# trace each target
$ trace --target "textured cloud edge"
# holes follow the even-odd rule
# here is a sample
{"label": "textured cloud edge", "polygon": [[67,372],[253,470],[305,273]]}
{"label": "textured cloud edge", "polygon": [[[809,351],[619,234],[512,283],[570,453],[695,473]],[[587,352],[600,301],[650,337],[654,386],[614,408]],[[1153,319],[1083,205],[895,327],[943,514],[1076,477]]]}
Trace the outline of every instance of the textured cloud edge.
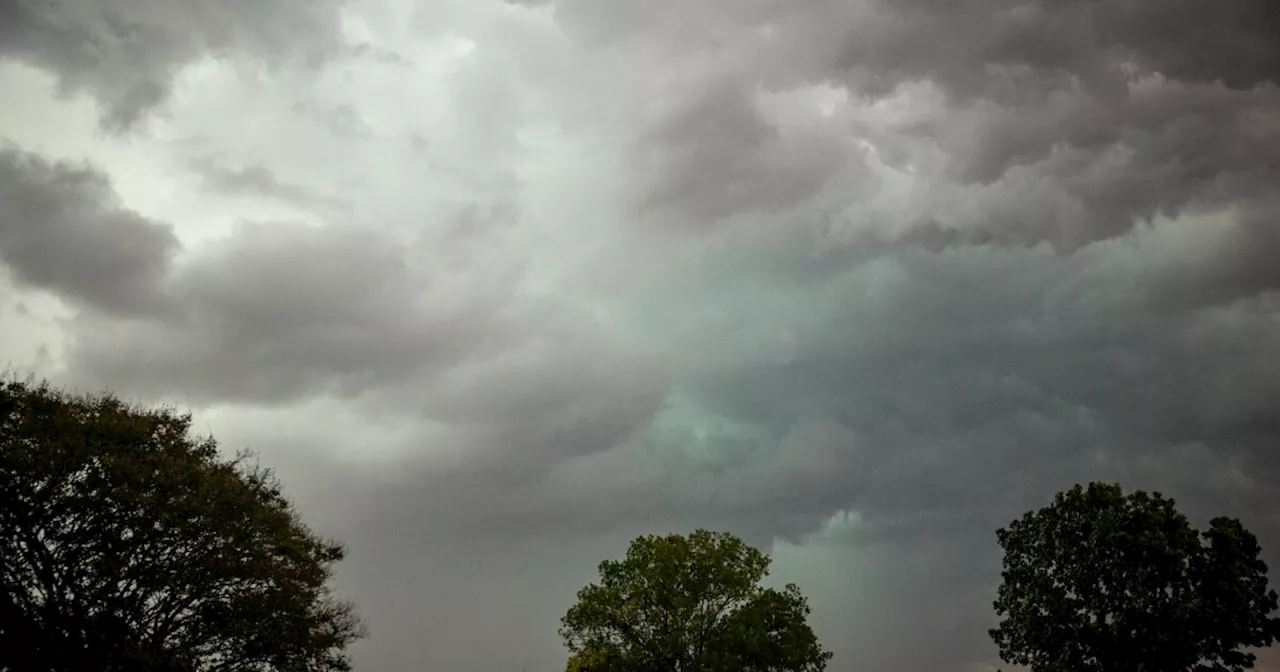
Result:
{"label": "textured cloud edge", "polygon": [[[995,526],[1077,480],[1110,479],[1173,493],[1194,515],[1231,511],[1274,540],[1280,392],[1276,173],[1280,163],[1280,50],[1267,38],[1278,17],[1267,3],[898,2],[432,2],[193,4],[190,12],[146,1],[19,3],[0,9],[0,80],[22,93],[0,119],[0,268],[4,269],[0,354],[69,385],[186,405],[230,447],[253,446],[288,473],[308,509],[356,547],[347,579],[368,602],[376,636],[364,656],[375,669],[405,669],[424,660],[455,670],[494,662],[443,634],[419,642],[414,627],[466,632],[434,615],[433,601],[485,584],[472,613],[513,639],[491,655],[517,666],[526,654],[554,668],[553,613],[596,559],[628,534],[711,525],[775,546],[785,573],[815,576],[820,634],[835,639],[836,669],[949,669],[985,661]],[[542,575],[538,588],[493,579],[502,572],[533,578],[522,556],[578,568]],[[880,641],[908,626],[931,645],[905,652]],[[395,594],[418,573],[420,605],[404,605]],[[527,611],[493,617],[494,603],[525,598]]]}

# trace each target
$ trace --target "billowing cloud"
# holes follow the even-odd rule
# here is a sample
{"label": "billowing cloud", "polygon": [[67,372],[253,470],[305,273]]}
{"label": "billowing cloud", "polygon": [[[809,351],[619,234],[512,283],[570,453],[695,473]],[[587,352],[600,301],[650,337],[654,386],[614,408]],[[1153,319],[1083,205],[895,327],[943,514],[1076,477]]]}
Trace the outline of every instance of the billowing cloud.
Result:
{"label": "billowing cloud", "polygon": [[106,176],[87,167],[53,162],[10,146],[0,146],[0,256],[19,282],[80,298],[93,307],[110,311],[133,312],[155,307],[177,240],[170,226],[146,218],[120,204]]}
{"label": "billowing cloud", "polygon": [[[1048,239],[1066,250],[1118,234],[1157,215],[1175,216],[1188,207],[1221,204],[1265,194],[1275,179],[1280,101],[1278,56],[1270,37],[1280,19],[1267,3],[1244,3],[1221,13],[1198,2],[1047,3],[1004,0],[983,3],[873,2],[792,5],[769,3],[593,3],[565,0],[552,4],[567,30],[620,57],[633,70],[664,75],[645,93],[680,95],[680,127],[703,129],[695,142],[670,133],[666,117],[655,121],[659,138],[671,138],[681,162],[662,173],[689,190],[709,173],[725,176],[704,198],[742,183],[728,167],[740,163],[762,171],[788,156],[785,147],[762,152],[763,142],[786,127],[753,119],[751,101],[773,92],[804,96],[815,87],[835,86],[870,105],[857,109],[837,105],[830,120],[805,125],[817,145],[831,151],[856,139],[870,144],[887,167],[909,173],[915,186],[907,203],[895,203],[896,229],[933,227],[967,240],[1030,243]],[[788,200],[776,192],[789,184],[822,184],[799,165],[772,174],[768,186],[739,189],[780,206]],[[857,153],[844,149],[844,160],[822,161],[823,151],[808,150],[806,166],[832,177]],[[865,178],[843,174],[840,186],[863,209]],[[657,191],[678,204],[690,198],[670,188]],[[727,109],[727,90],[737,91],[738,111]],[[704,208],[701,221],[724,215]],[[901,114],[883,114],[899,100]]]}
{"label": "billowing cloud", "polygon": [[297,3],[284,1],[223,3],[194,0],[175,3],[151,0],[111,0],[106,2],[15,0],[0,7],[0,55],[16,58],[55,72],[64,91],[86,90],[102,102],[102,126],[114,130],[126,130],[167,99],[175,71],[201,58],[246,55],[271,65],[289,59],[324,60],[342,47],[340,2]]}
{"label": "billowing cloud", "polygon": [[[194,407],[199,422],[232,449],[249,445],[279,469],[311,520],[353,547],[340,581],[367,613],[375,636],[356,653],[363,669],[562,669],[555,622],[596,564],[637,534],[715,527],[774,550],[778,580],[795,580],[813,597],[815,626],[843,670],[987,670],[995,658],[985,634],[1000,564],[993,529],[1073,483],[1101,478],[1174,495],[1197,522],[1217,513],[1244,517],[1277,567],[1280,400],[1280,247],[1280,62],[1275,11],[1267,3],[1129,2],[734,2],[354,0],[343,6],[269,3],[186,15],[132,0],[111,11],[17,4],[0,50],[94,100],[109,127],[147,118],[136,134],[60,144],[38,124],[40,112],[72,105],[29,84],[0,165],[0,286],[16,297],[0,306],[2,354],[68,384]],[[129,90],[156,83],[151,104],[126,104]]]}

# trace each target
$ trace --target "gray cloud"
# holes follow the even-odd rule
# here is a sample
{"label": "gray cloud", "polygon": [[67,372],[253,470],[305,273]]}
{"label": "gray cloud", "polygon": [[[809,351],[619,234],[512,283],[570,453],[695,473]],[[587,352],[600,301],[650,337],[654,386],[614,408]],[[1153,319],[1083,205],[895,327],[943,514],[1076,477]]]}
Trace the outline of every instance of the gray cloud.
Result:
{"label": "gray cloud", "polygon": [[169,225],[147,219],[121,205],[107,177],[89,167],[53,162],[8,145],[0,145],[0,259],[8,265],[19,282],[70,295],[103,310],[129,313],[158,308],[159,289],[179,244]]}
{"label": "gray cloud", "polygon": [[1184,244],[1195,249],[1179,248],[1184,255],[1185,263],[1166,262],[1150,268],[1145,283],[1150,289],[1154,301],[1168,305],[1171,309],[1208,308],[1242,302],[1253,302],[1256,309],[1265,309],[1270,297],[1280,286],[1280,271],[1274,262],[1274,251],[1280,243],[1280,206],[1273,200],[1241,203],[1231,216],[1210,219],[1202,224],[1202,228],[1217,232],[1208,242],[1193,237]]}
{"label": "gray cloud", "polygon": [[[831,180],[853,206],[867,199],[867,176],[840,172],[856,155],[854,138],[871,142],[881,160],[928,185],[903,225],[934,227],[977,242],[1033,243],[1047,239],[1065,250],[1114,236],[1153,216],[1265,194],[1275,180],[1280,120],[1280,51],[1270,38],[1279,20],[1267,3],[1242,3],[1223,13],[1197,2],[1046,3],[1006,0],[960,5],[922,2],[788,4],[703,2],[689,3],[587,3],[564,0],[553,4],[565,28],[640,69],[656,69],[676,84],[652,89],[659,102],[671,95],[680,114],[648,121],[652,128],[641,131],[639,157],[666,156],[657,172],[673,186],[650,186],[647,198],[692,208],[697,220],[721,219],[753,197],[778,209]],[[760,94],[835,84],[859,100],[907,100],[904,114],[870,119],[840,113],[820,124],[810,121],[800,163],[789,162],[790,148],[773,145],[784,127],[751,111]],[[725,176],[714,187],[697,188],[713,176]],[[743,178],[746,170],[761,171],[755,183]],[[739,203],[725,195],[735,188]]]}
{"label": "gray cloud", "polygon": [[1060,3],[1012,0],[997,0],[960,6],[926,0],[919,2],[869,2],[857,17],[873,19],[844,25],[849,31],[837,66],[856,82],[866,81],[884,86],[913,79],[935,80],[960,94],[986,98],[1011,90],[1007,82],[1010,74],[1022,81],[1045,83],[1069,78],[1096,92],[1119,92],[1127,69],[1161,73],[1173,79],[1200,82],[1220,81],[1232,88],[1245,89],[1280,78],[1280,55],[1269,36],[1280,19],[1275,8],[1265,3],[1242,3],[1222,11],[1192,0],[1170,3],[1137,0],[1114,3]]}
{"label": "gray cloud", "polygon": [[[775,310],[760,311],[764,299],[739,277],[702,287],[726,309],[737,313],[740,334],[757,334],[787,328],[788,342],[774,345],[775,357],[754,348],[696,378],[700,395],[717,403],[727,422],[779,429],[817,412],[856,430],[863,468],[913,469],[920,473],[870,481],[894,483],[894,492],[915,500],[920,489],[896,489],[904,478],[926,477],[934,459],[953,464],[945,453],[931,457],[929,451],[950,451],[973,458],[967,471],[932,474],[961,498],[984,490],[960,476],[1005,478],[999,469],[1025,460],[1029,468],[1042,460],[1019,455],[1018,435],[1045,451],[1039,458],[1055,459],[1056,451],[1089,467],[1085,445],[1104,452],[1200,442],[1236,426],[1254,424],[1253,413],[1269,408],[1278,381],[1273,370],[1251,364],[1270,349],[1275,329],[1264,306],[1218,304],[1209,315],[1196,306],[1171,314],[1161,297],[1122,289],[1144,275],[1143,256],[1124,242],[1096,247],[1070,258],[1058,258],[1043,248],[1016,254],[969,248],[935,255],[905,251],[845,268],[818,283],[794,290],[794,301],[769,301]],[[676,305],[659,303],[646,318],[658,323],[679,324],[681,305],[704,305],[696,300]],[[724,343],[710,336],[705,351],[687,350],[689,362],[723,360]],[[867,453],[870,446],[880,446],[886,462],[877,466]],[[659,290],[688,296],[689,287]],[[1236,451],[1234,442],[1224,442],[1220,450]],[[993,441],[988,432],[1007,436]]]}
{"label": "gray cloud", "polygon": [[783,128],[775,121],[764,117],[754,97],[754,89],[748,82],[729,80],[714,83],[702,90],[690,91],[670,109],[659,112],[653,125],[637,141],[637,153],[645,156],[650,192],[644,200],[645,206],[674,209],[676,217],[704,223],[756,210],[777,213],[817,195],[833,178],[868,177],[865,169],[859,170],[862,157],[858,147],[848,139],[842,139],[831,124]]}
{"label": "gray cloud", "polygon": [[230,236],[187,258],[166,287],[170,311],[154,319],[102,325],[93,315],[83,315],[72,333],[77,343],[70,355],[70,370],[75,377],[98,384],[113,381],[121,391],[179,396],[195,401],[226,398],[267,402],[323,392],[356,395],[372,385],[383,385],[426,371],[433,371],[511,344],[524,323],[520,314],[504,314],[503,295],[484,296],[480,287],[462,304],[452,302],[445,289],[431,284],[442,279],[416,276],[396,243],[371,232],[348,226],[316,226],[285,222],[242,223]]}
{"label": "gray cloud", "polygon": [[14,0],[0,7],[0,55],[27,62],[56,74],[64,90],[90,92],[102,105],[101,123],[107,130],[120,131],[134,127],[142,116],[166,100],[174,75],[184,66],[208,55],[222,56],[245,55],[273,64],[296,58],[313,61],[335,55],[341,46],[339,2],[300,3],[287,1],[218,3],[199,0],[177,3],[152,0],[112,0],[105,2]]}
{"label": "gray cloud", "polygon": [[[1045,238],[1068,248],[1111,237],[1158,215],[1176,216],[1189,206],[1204,207],[1265,195],[1274,179],[1280,149],[1271,130],[1280,119],[1280,90],[1273,86],[1253,92],[1233,92],[1221,86],[1158,81],[1135,85],[1123,103],[1107,106],[1085,95],[1061,96],[1044,104],[1003,108],[991,103],[930,122],[930,134],[951,158],[948,171],[961,182],[938,189],[943,200],[931,215],[945,227],[962,231],[987,229],[1033,241]],[[960,211],[948,217],[944,203]],[[978,201],[963,207],[963,200]]]}
{"label": "gray cloud", "polygon": [[[1279,439],[1274,420],[1280,373],[1266,362],[1277,356],[1273,293],[1269,307],[1218,305],[1206,312],[1192,307],[1174,314],[1142,292],[1124,292],[1142,272],[1143,256],[1130,242],[1101,246],[1065,259],[1043,249],[1018,253],[968,249],[934,255],[905,251],[853,268],[795,293],[793,301],[775,303],[748,289],[735,293],[732,280],[706,286],[706,297],[688,297],[689,287],[663,289],[661,294],[686,296],[691,306],[741,301],[738,333],[761,333],[788,324],[794,335],[781,362],[754,353],[693,384],[692,398],[720,409],[705,412],[680,444],[685,451],[732,455],[727,446],[713,448],[696,440],[711,421],[780,448],[775,431],[816,413],[854,434],[839,445],[849,473],[812,457],[827,479],[770,469],[768,488],[744,487],[722,504],[750,511],[736,526],[767,525],[774,534],[802,534],[837,506],[856,511],[860,521],[836,535],[858,549],[881,548],[896,564],[871,573],[895,602],[879,613],[877,625],[857,624],[857,639],[871,649],[838,669],[853,669],[882,655],[880,668],[941,669],[983,652],[982,633],[990,618],[978,600],[997,580],[992,530],[1074,482],[1105,478],[1173,493],[1199,520],[1225,509],[1242,516],[1267,539],[1280,535],[1271,507],[1280,466],[1266,449]],[[925,651],[887,653],[874,641],[905,630],[936,644]],[[707,336],[706,349],[687,353],[691,362],[711,358],[726,345]],[[704,482],[741,485],[733,476],[709,475]],[[767,498],[770,491],[788,492],[791,500]],[[746,473],[767,463],[763,460],[738,469]],[[762,305],[789,306],[782,314]]]}
{"label": "gray cloud", "polygon": [[[151,302],[152,311],[119,319],[91,309],[70,320],[66,378],[80,387],[109,387],[128,396],[172,398],[199,404],[220,402],[282,404],[329,394],[409,414],[450,428],[432,438],[467,469],[486,473],[496,465],[516,478],[572,456],[602,451],[620,443],[651,418],[661,400],[662,370],[643,357],[615,346],[590,314],[549,299],[522,298],[504,274],[471,276],[464,287],[452,276],[460,267],[414,268],[411,247],[371,228],[335,224],[314,225],[292,222],[243,222],[223,238],[179,255],[170,228],[112,208],[117,199],[104,175],[89,168],[60,168],[16,151],[7,176],[13,204],[58,205],[81,216],[65,222],[52,215],[15,210],[2,241],[6,259],[21,275],[92,309]],[[494,225],[464,207],[455,228],[444,233],[457,262],[465,262],[468,246],[489,246],[483,227]],[[139,231],[162,231],[169,246],[156,252],[157,261],[100,255],[120,245],[135,255],[152,251],[129,237]],[[140,274],[161,263],[172,272]],[[64,183],[51,193],[48,184],[60,176]]]}
{"label": "gray cloud", "polygon": [[204,184],[213,191],[234,195],[256,196],[293,204],[306,208],[317,208],[342,213],[348,207],[339,200],[324,197],[301,185],[280,179],[269,169],[261,165],[251,165],[237,168],[225,165],[213,157],[200,157],[192,161],[194,170],[202,175]]}
{"label": "gray cloud", "polygon": [[88,385],[114,384],[121,392],[179,396],[196,401],[225,398],[271,401],[327,390],[349,395],[422,371],[450,366],[512,344],[517,334],[529,333],[528,307],[509,306],[504,287],[470,287],[466,302],[452,299],[444,276],[431,277],[408,267],[404,245],[378,233],[342,225],[314,226],[288,222],[242,223],[221,241],[184,255],[170,225],[150,220],[122,207],[109,179],[95,168],[53,162],[15,148],[7,148],[0,157],[0,256],[21,282],[55,292],[91,310],[74,318],[70,376]]}
{"label": "gray cloud", "polygon": [[[421,477],[383,488],[362,529],[373,537],[412,527],[434,543],[470,543],[467,539],[583,539],[622,529],[679,530],[709,523],[766,544],[775,534],[801,541],[835,511],[853,511],[848,521],[829,523],[824,538],[850,555],[848,581],[877,619],[841,624],[857,646],[836,669],[945,668],[991,655],[982,638],[998,565],[992,530],[1072,483],[1103,478],[1173,494],[1198,521],[1225,511],[1241,516],[1266,539],[1280,537],[1280,522],[1270,510],[1280,466],[1266,450],[1280,437],[1273,419],[1280,372],[1258,362],[1273,361],[1277,334],[1272,313],[1227,303],[1206,314],[1198,307],[1171,308],[1139,283],[1151,262],[1174,263],[1195,257],[1194,249],[1170,256],[1164,230],[1149,240],[1106,243],[1064,258],[1043,247],[1020,251],[968,248],[934,254],[901,247],[786,290],[766,284],[791,300],[775,301],[759,290],[760,274],[749,266],[721,277],[702,269],[651,288],[655,296],[683,298],[656,303],[634,319],[680,332],[693,313],[713,304],[739,317],[731,335],[701,317],[702,337],[680,336],[688,368],[679,366],[656,423],[611,451],[572,458],[541,480],[514,480],[503,469]],[[906,629],[932,646],[909,652],[876,644]],[[759,350],[784,325],[791,338],[775,340],[776,357]],[[452,512],[438,520],[421,517],[423,510]]]}

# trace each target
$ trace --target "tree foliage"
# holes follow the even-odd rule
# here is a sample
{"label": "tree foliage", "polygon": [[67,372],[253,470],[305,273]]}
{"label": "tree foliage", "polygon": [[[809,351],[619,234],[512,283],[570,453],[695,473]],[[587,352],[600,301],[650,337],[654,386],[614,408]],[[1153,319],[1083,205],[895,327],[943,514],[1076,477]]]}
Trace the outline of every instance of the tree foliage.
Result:
{"label": "tree foliage", "polygon": [[777,591],[757,585],[767,575],[770,562],[765,555],[729,534],[699,530],[689,535],[647,536],[633,540],[624,560],[606,560],[599,565],[600,581],[579,590],[577,603],[564,616],[560,633],[572,654],[566,669],[572,672],[636,672],[658,670],[677,672],[822,672],[832,654],[823,650],[806,621],[810,611],[806,601],[793,584]]}
{"label": "tree foliage", "polygon": [[188,415],[134,407],[108,395],[74,397],[43,384],[0,382],[0,668],[5,672],[99,670],[313,671],[350,669],[343,649],[364,632],[350,605],[336,600],[327,587],[332,565],[344,557],[341,545],[318,538],[301,522],[270,473],[239,458],[222,460],[212,438],[193,438]]}
{"label": "tree foliage", "polygon": [[1243,648],[1269,646],[1277,636],[1277,594],[1267,588],[1267,569],[1255,537],[1233,518],[1213,518],[1207,530],[1197,533],[1168,497],[1138,491],[1126,496],[1118,485],[1095,483],[1057,494],[1051,506],[1028,513],[996,533],[1004,551],[1003,578],[994,607],[1003,620],[990,633],[1005,662],[1027,666],[1034,672],[1108,672],[1120,670],[1142,672],[1234,672],[1253,667],[1255,656]]}

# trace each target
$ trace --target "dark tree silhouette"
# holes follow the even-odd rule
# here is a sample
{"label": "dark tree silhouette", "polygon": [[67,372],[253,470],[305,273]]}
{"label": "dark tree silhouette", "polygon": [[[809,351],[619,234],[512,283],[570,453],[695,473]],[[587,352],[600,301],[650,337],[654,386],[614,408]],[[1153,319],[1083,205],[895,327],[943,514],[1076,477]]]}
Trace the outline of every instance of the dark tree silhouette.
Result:
{"label": "dark tree silhouette", "polygon": [[572,654],[567,665],[568,672],[647,672],[655,669],[676,672],[822,672],[832,654],[823,650],[806,621],[809,613],[808,603],[793,584],[779,590],[762,588],[758,584],[767,574],[770,559],[732,535],[699,530],[689,535],[647,536],[634,540],[624,560],[600,563],[600,582],[583,588],[562,621],[561,634]]}
{"label": "dark tree silhouette", "polygon": [[110,395],[76,396],[38,384],[0,381],[0,671],[13,672],[92,670],[318,671],[350,669],[344,648],[364,633],[351,605],[334,599],[327,586],[332,566],[344,556],[342,546],[316,537],[300,520],[269,471],[247,464],[245,455],[231,461],[220,458],[213,438],[193,438],[188,415],[131,406]]}
{"label": "dark tree silhouette", "polygon": [[1138,491],[1126,496],[1118,485],[1094,483],[1057,494],[1051,505],[1024,515],[996,533],[1004,550],[1003,579],[994,606],[1003,619],[990,633],[1004,662],[1028,666],[1034,672],[1112,672],[1121,670],[1139,672],[1234,672],[1253,667],[1255,656],[1242,648],[1270,646],[1277,634],[1277,594],[1269,588],[1257,540],[1238,520],[1218,517],[1202,532],[1195,531],[1170,498]]}

